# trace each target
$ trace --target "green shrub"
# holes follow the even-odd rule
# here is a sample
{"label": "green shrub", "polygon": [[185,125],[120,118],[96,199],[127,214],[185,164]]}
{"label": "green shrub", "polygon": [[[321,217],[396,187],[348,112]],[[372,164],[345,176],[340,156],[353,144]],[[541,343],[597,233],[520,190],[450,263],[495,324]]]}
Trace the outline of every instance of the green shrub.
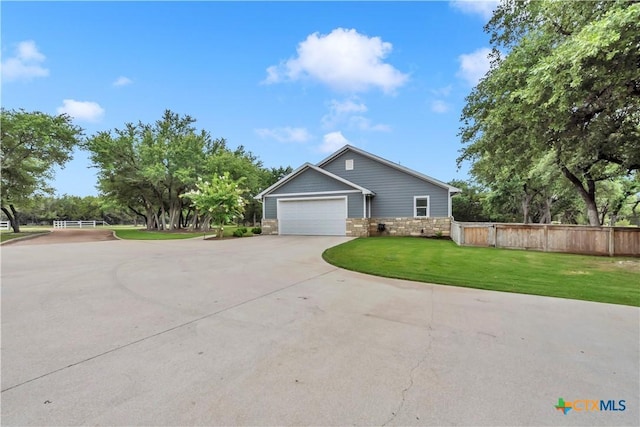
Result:
{"label": "green shrub", "polygon": [[237,229],[233,232],[233,236],[238,237],[243,237],[244,233],[242,230],[243,229]]}
{"label": "green shrub", "polygon": [[248,230],[247,229],[246,227],[241,227],[236,230],[241,231],[242,234],[246,234]]}
{"label": "green shrub", "polygon": [[262,229],[259,227],[255,227],[252,229],[252,233],[258,235],[262,233]]}

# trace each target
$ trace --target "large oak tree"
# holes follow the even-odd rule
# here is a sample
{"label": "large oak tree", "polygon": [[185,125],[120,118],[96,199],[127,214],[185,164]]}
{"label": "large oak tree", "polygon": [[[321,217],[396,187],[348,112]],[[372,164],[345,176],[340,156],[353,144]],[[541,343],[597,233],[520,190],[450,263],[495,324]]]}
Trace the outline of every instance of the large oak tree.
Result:
{"label": "large oak tree", "polygon": [[[599,225],[596,191],[599,182],[632,175],[640,168],[640,4],[636,1],[602,1],[574,2],[544,0],[540,1],[507,1],[500,4],[486,29],[491,35],[494,49],[492,68],[468,97],[463,113],[462,141],[466,144],[459,161],[469,160],[486,164],[489,160],[505,177],[528,176],[539,162],[551,155],[557,168],[570,183],[585,203],[590,225]],[[472,173],[482,172],[473,165]]]}
{"label": "large oak tree", "polygon": [[52,193],[53,189],[49,185],[49,181],[53,178],[55,166],[63,167],[72,157],[73,150],[79,143],[82,137],[82,129],[74,125],[70,117],[65,114],[54,116],[39,112],[27,112],[23,110],[0,110],[1,148],[0,166],[1,170],[1,210],[8,218],[15,233],[20,231],[17,216],[17,207],[37,195]]}

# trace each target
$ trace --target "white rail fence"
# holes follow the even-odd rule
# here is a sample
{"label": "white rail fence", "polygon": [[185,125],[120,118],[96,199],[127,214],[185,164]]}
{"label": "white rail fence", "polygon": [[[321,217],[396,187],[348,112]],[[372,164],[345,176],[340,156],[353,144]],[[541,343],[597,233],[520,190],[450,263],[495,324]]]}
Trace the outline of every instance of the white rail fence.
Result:
{"label": "white rail fence", "polygon": [[10,222],[8,221],[0,221],[0,230],[4,231],[8,231],[10,228]]}
{"label": "white rail fence", "polygon": [[66,221],[53,221],[53,225],[54,229],[75,228],[95,228],[98,226],[102,226],[109,225],[106,221],[70,221],[64,220]]}

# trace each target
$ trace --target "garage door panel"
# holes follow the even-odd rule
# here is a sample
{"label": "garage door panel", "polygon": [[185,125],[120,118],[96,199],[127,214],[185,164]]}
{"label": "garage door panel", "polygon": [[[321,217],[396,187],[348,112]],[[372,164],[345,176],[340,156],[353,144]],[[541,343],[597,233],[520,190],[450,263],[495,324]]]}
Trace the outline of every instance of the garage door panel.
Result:
{"label": "garage door panel", "polygon": [[281,200],[278,203],[278,217],[280,234],[306,235],[346,235],[346,229],[345,221],[346,217],[346,198],[338,199],[318,199],[296,200],[291,201]]}

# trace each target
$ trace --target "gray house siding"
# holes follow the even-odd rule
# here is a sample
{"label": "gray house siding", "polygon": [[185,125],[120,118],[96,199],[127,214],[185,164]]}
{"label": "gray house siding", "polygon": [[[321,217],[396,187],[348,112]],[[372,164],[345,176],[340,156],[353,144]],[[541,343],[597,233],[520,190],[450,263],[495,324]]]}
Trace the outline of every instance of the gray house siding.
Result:
{"label": "gray house siding", "polygon": [[[371,200],[371,217],[413,217],[414,196],[429,195],[430,217],[445,217],[449,216],[448,210],[449,196],[448,190],[439,186],[430,183],[352,151],[347,151],[321,167],[325,170],[356,184],[367,188],[376,194]],[[353,170],[345,170],[345,162],[348,158],[353,160]]]}
{"label": "gray house siding", "polygon": [[[339,193],[328,195],[325,197],[347,196],[347,200],[348,218],[363,218],[363,195],[359,192],[357,193]],[[276,197],[272,196],[264,198],[264,219],[277,219],[277,199],[296,198],[303,198],[308,196],[300,195],[296,195],[294,196],[282,196]],[[324,197],[321,195],[310,195],[307,197]]]}
{"label": "gray house siding", "polygon": [[307,169],[291,180],[274,190],[271,194],[302,193],[349,190],[354,190],[354,188],[346,184],[312,169]]}

